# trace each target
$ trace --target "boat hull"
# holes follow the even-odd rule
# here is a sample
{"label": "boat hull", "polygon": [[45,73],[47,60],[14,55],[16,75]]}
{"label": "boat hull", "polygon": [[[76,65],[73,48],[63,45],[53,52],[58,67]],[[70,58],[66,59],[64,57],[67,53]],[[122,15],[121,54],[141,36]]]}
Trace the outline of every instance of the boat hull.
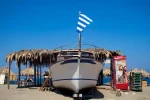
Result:
{"label": "boat hull", "polygon": [[91,59],[83,58],[71,58],[66,60],[60,61],[52,65],[50,69],[52,78],[52,82],[54,86],[54,87],[59,88],[65,88],[71,90],[75,93],[78,93],[80,89],[81,90],[86,88],[90,88],[93,87],[97,84],[98,76],[103,67],[103,65],[99,62],[95,61]]}

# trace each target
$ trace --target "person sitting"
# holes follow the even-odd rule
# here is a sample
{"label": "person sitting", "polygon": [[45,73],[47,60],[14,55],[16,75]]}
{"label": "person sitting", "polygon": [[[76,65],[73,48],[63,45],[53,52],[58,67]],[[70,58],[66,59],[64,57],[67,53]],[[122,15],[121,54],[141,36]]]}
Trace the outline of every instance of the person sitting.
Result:
{"label": "person sitting", "polygon": [[27,81],[28,82],[33,82],[32,78],[30,76]]}

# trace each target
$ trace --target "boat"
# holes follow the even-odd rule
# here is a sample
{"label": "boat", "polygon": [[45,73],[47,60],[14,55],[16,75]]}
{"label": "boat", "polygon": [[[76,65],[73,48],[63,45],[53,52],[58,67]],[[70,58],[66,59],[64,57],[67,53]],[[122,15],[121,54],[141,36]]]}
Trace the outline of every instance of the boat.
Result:
{"label": "boat", "polygon": [[101,62],[95,58],[94,54],[83,49],[81,49],[82,44],[81,43],[80,37],[81,37],[79,33],[79,44],[77,49],[73,49],[63,50],[61,49],[57,57],[57,61],[51,65],[50,70],[52,81],[53,86],[56,88],[64,88],[72,91],[75,93],[79,93],[80,90],[90,88],[95,87],[97,83],[99,74],[103,68],[103,62]]}

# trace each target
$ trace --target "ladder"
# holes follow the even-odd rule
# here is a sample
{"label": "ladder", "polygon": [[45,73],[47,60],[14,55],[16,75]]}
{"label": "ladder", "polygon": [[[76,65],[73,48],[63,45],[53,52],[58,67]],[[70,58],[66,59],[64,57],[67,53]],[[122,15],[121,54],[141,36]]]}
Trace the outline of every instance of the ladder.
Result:
{"label": "ladder", "polygon": [[49,77],[47,78],[46,79],[40,88],[40,91],[44,91],[45,88],[43,87],[47,86],[48,80],[49,82]]}

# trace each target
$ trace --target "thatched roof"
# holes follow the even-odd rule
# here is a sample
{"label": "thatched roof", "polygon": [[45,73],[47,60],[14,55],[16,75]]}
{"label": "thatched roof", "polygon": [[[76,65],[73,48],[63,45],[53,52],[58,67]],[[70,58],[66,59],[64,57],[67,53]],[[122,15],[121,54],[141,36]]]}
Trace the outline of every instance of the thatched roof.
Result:
{"label": "thatched roof", "polygon": [[137,68],[135,68],[131,71],[134,72],[139,72],[141,71]]}
{"label": "thatched roof", "polygon": [[[68,50],[20,50],[22,51],[12,53],[7,55],[6,59],[6,63],[7,62],[17,61],[18,65],[22,64],[25,65],[29,64],[30,66],[34,65],[35,66],[39,66],[43,65],[45,66],[49,66],[51,60],[51,64],[52,63],[56,62],[58,54],[63,51],[71,51],[71,49]],[[93,54],[96,59],[102,61],[106,60],[106,58],[111,58],[111,57],[116,55],[120,55],[120,52],[118,51],[113,51],[101,49],[82,49],[82,52],[88,52]],[[78,50],[76,49],[72,49],[72,51]],[[51,55],[51,59],[50,57]]]}
{"label": "thatched roof", "polygon": [[111,74],[110,67],[106,67],[108,68],[104,69],[103,74],[105,76],[107,76]]}
{"label": "thatched roof", "polygon": [[132,70],[128,71],[127,75],[129,76],[131,72],[139,72],[141,71],[137,68],[133,68]]}
{"label": "thatched roof", "polygon": [[142,73],[143,76],[146,77],[150,77],[150,74],[143,69],[139,70],[138,68],[132,68],[134,69],[129,71],[128,70],[128,74],[129,76],[131,71],[133,72],[137,72]]}
{"label": "thatched roof", "polygon": [[21,75],[28,76],[33,76],[34,74],[34,69],[32,67],[29,67],[25,68],[25,69],[21,71]]}
{"label": "thatched roof", "polygon": [[144,77],[150,77],[150,74],[146,71],[144,69],[140,70],[140,71]]}
{"label": "thatched roof", "polygon": [[[9,72],[9,67],[5,66],[7,67],[0,68],[0,74],[5,74],[7,77]],[[16,76],[16,74],[10,70],[10,75],[12,75]]]}

